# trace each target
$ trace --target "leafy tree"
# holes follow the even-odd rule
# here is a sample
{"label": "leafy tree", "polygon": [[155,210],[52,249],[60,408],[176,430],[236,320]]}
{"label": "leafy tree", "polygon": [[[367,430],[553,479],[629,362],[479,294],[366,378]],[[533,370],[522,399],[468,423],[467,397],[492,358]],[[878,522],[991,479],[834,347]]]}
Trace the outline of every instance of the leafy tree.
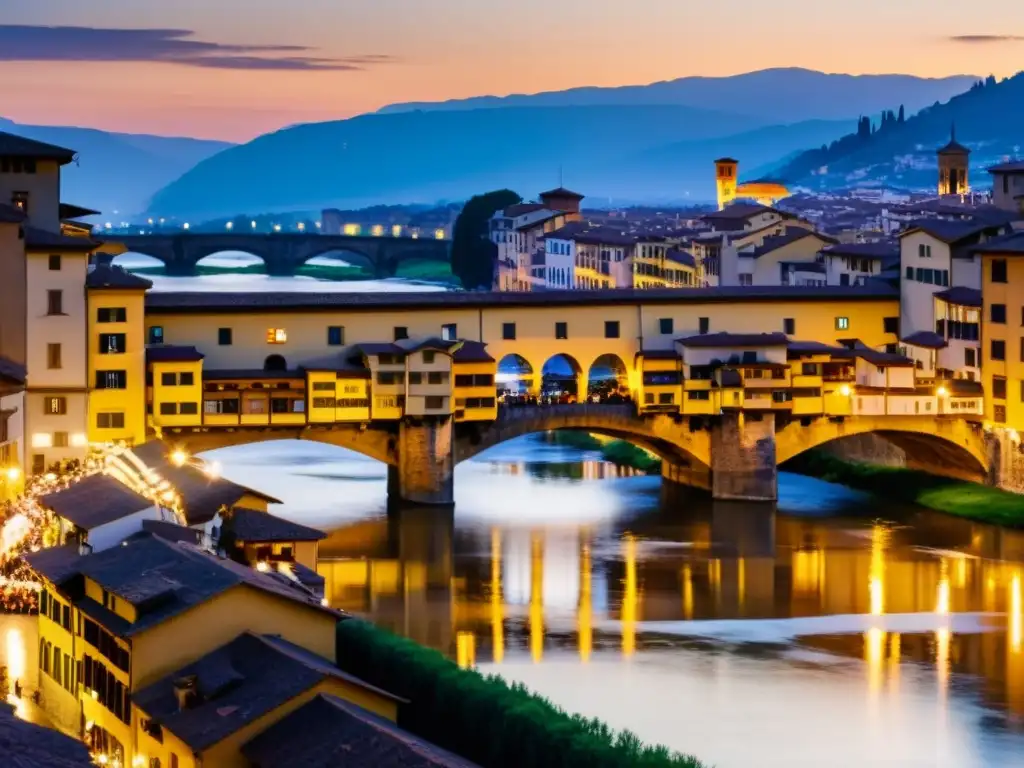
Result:
{"label": "leafy tree", "polygon": [[463,288],[472,289],[491,286],[497,247],[488,239],[488,223],[494,212],[522,201],[522,197],[510,190],[503,189],[472,197],[464,206],[454,224],[451,251],[452,273],[461,280]]}

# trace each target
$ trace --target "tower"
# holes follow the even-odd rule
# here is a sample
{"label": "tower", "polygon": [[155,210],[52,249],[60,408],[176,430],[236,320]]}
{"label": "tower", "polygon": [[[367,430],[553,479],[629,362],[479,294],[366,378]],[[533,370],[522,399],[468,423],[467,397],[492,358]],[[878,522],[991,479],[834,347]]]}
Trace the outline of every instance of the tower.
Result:
{"label": "tower", "polygon": [[962,195],[969,192],[968,177],[969,158],[970,152],[968,148],[957,142],[955,132],[955,124],[952,124],[949,143],[937,151],[939,168],[938,195]]}
{"label": "tower", "polygon": [[731,158],[721,158],[715,161],[716,175],[717,198],[719,210],[723,209],[736,199],[737,183],[738,161]]}

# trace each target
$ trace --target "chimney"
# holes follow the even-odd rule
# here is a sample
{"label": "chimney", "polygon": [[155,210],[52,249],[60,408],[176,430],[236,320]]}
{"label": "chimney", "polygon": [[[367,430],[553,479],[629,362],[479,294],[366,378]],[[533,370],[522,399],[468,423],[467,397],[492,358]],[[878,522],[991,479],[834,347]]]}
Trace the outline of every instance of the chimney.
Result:
{"label": "chimney", "polygon": [[177,700],[179,711],[184,711],[194,706],[198,699],[198,676],[193,674],[181,677],[174,680],[173,685],[174,693]]}

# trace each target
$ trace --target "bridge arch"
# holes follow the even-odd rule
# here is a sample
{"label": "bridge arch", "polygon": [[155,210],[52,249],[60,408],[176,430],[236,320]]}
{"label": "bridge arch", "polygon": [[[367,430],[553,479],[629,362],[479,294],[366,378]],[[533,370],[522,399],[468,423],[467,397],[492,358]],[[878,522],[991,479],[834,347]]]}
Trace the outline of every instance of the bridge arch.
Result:
{"label": "bridge arch", "polygon": [[566,392],[580,401],[586,398],[586,385],[585,370],[573,355],[566,353],[558,353],[548,358],[541,367],[541,394],[546,395]]}
{"label": "bridge arch", "polygon": [[287,370],[287,363],[285,357],[279,354],[271,354],[265,358],[263,369],[266,371],[271,371],[278,372]]}
{"label": "bridge arch", "polygon": [[818,419],[807,426],[795,420],[776,430],[776,461],[780,465],[810,450],[859,435],[873,434],[893,444],[905,454],[908,468],[917,469],[938,476],[983,483],[988,480],[991,464],[985,436],[980,424],[958,419],[924,416],[859,416],[843,421]]}
{"label": "bridge arch", "polygon": [[513,394],[525,394],[533,390],[535,385],[540,383],[535,379],[539,374],[525,357],[511,352],[498,360],[496,382],[499,389],[506,390]]}
{"label": "bridge arch", "polygon": [[219,248],[207,253],[196,260],[195,265],[197,272],[205,268],[241,270],[265,273],[267,269],[266,260],[262,255],[245,251]]}
{"label": "bridge arch", "polygon": [[604,401],[611,397],[618,399],[624,393],[629,393],[630,383],[629,369],[621,357],[613,353],[607,353],[598,356],[591,363],[587,371],[588,397],[597,397]]}

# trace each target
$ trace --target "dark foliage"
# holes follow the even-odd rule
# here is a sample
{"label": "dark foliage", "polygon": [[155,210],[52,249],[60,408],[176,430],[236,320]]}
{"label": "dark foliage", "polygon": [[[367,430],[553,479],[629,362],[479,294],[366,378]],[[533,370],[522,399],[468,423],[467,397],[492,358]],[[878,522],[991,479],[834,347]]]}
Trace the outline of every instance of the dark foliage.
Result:
{"label": "dark foliage", "polygon": [[399,712],[399,725],[417,735],[486,768],[618,768],[628,766],[640,768],[700,768],[701,764],[695,758],[672,753],[664,747],[646,747],[630,732],[614,733],[602,722],[566,713],[544,698],[531,693],[520,685],[509,685],[497,677],[485,677],[473,671],[462,670],[443,655],[360,620],[340,621],[337,632],[337,659],[340,668],[411,701]]}
{"label": "dark foliage", "polygon": [[451,266],[453,274],[461,280],[463,287],[467,289],[490,288],[492,284],[497,248],[488,238],[488,221],[496,211],[520,202],[522,198],[513,191],[505,189],[471,197],[467,202],[455,222],[451,250]]}

